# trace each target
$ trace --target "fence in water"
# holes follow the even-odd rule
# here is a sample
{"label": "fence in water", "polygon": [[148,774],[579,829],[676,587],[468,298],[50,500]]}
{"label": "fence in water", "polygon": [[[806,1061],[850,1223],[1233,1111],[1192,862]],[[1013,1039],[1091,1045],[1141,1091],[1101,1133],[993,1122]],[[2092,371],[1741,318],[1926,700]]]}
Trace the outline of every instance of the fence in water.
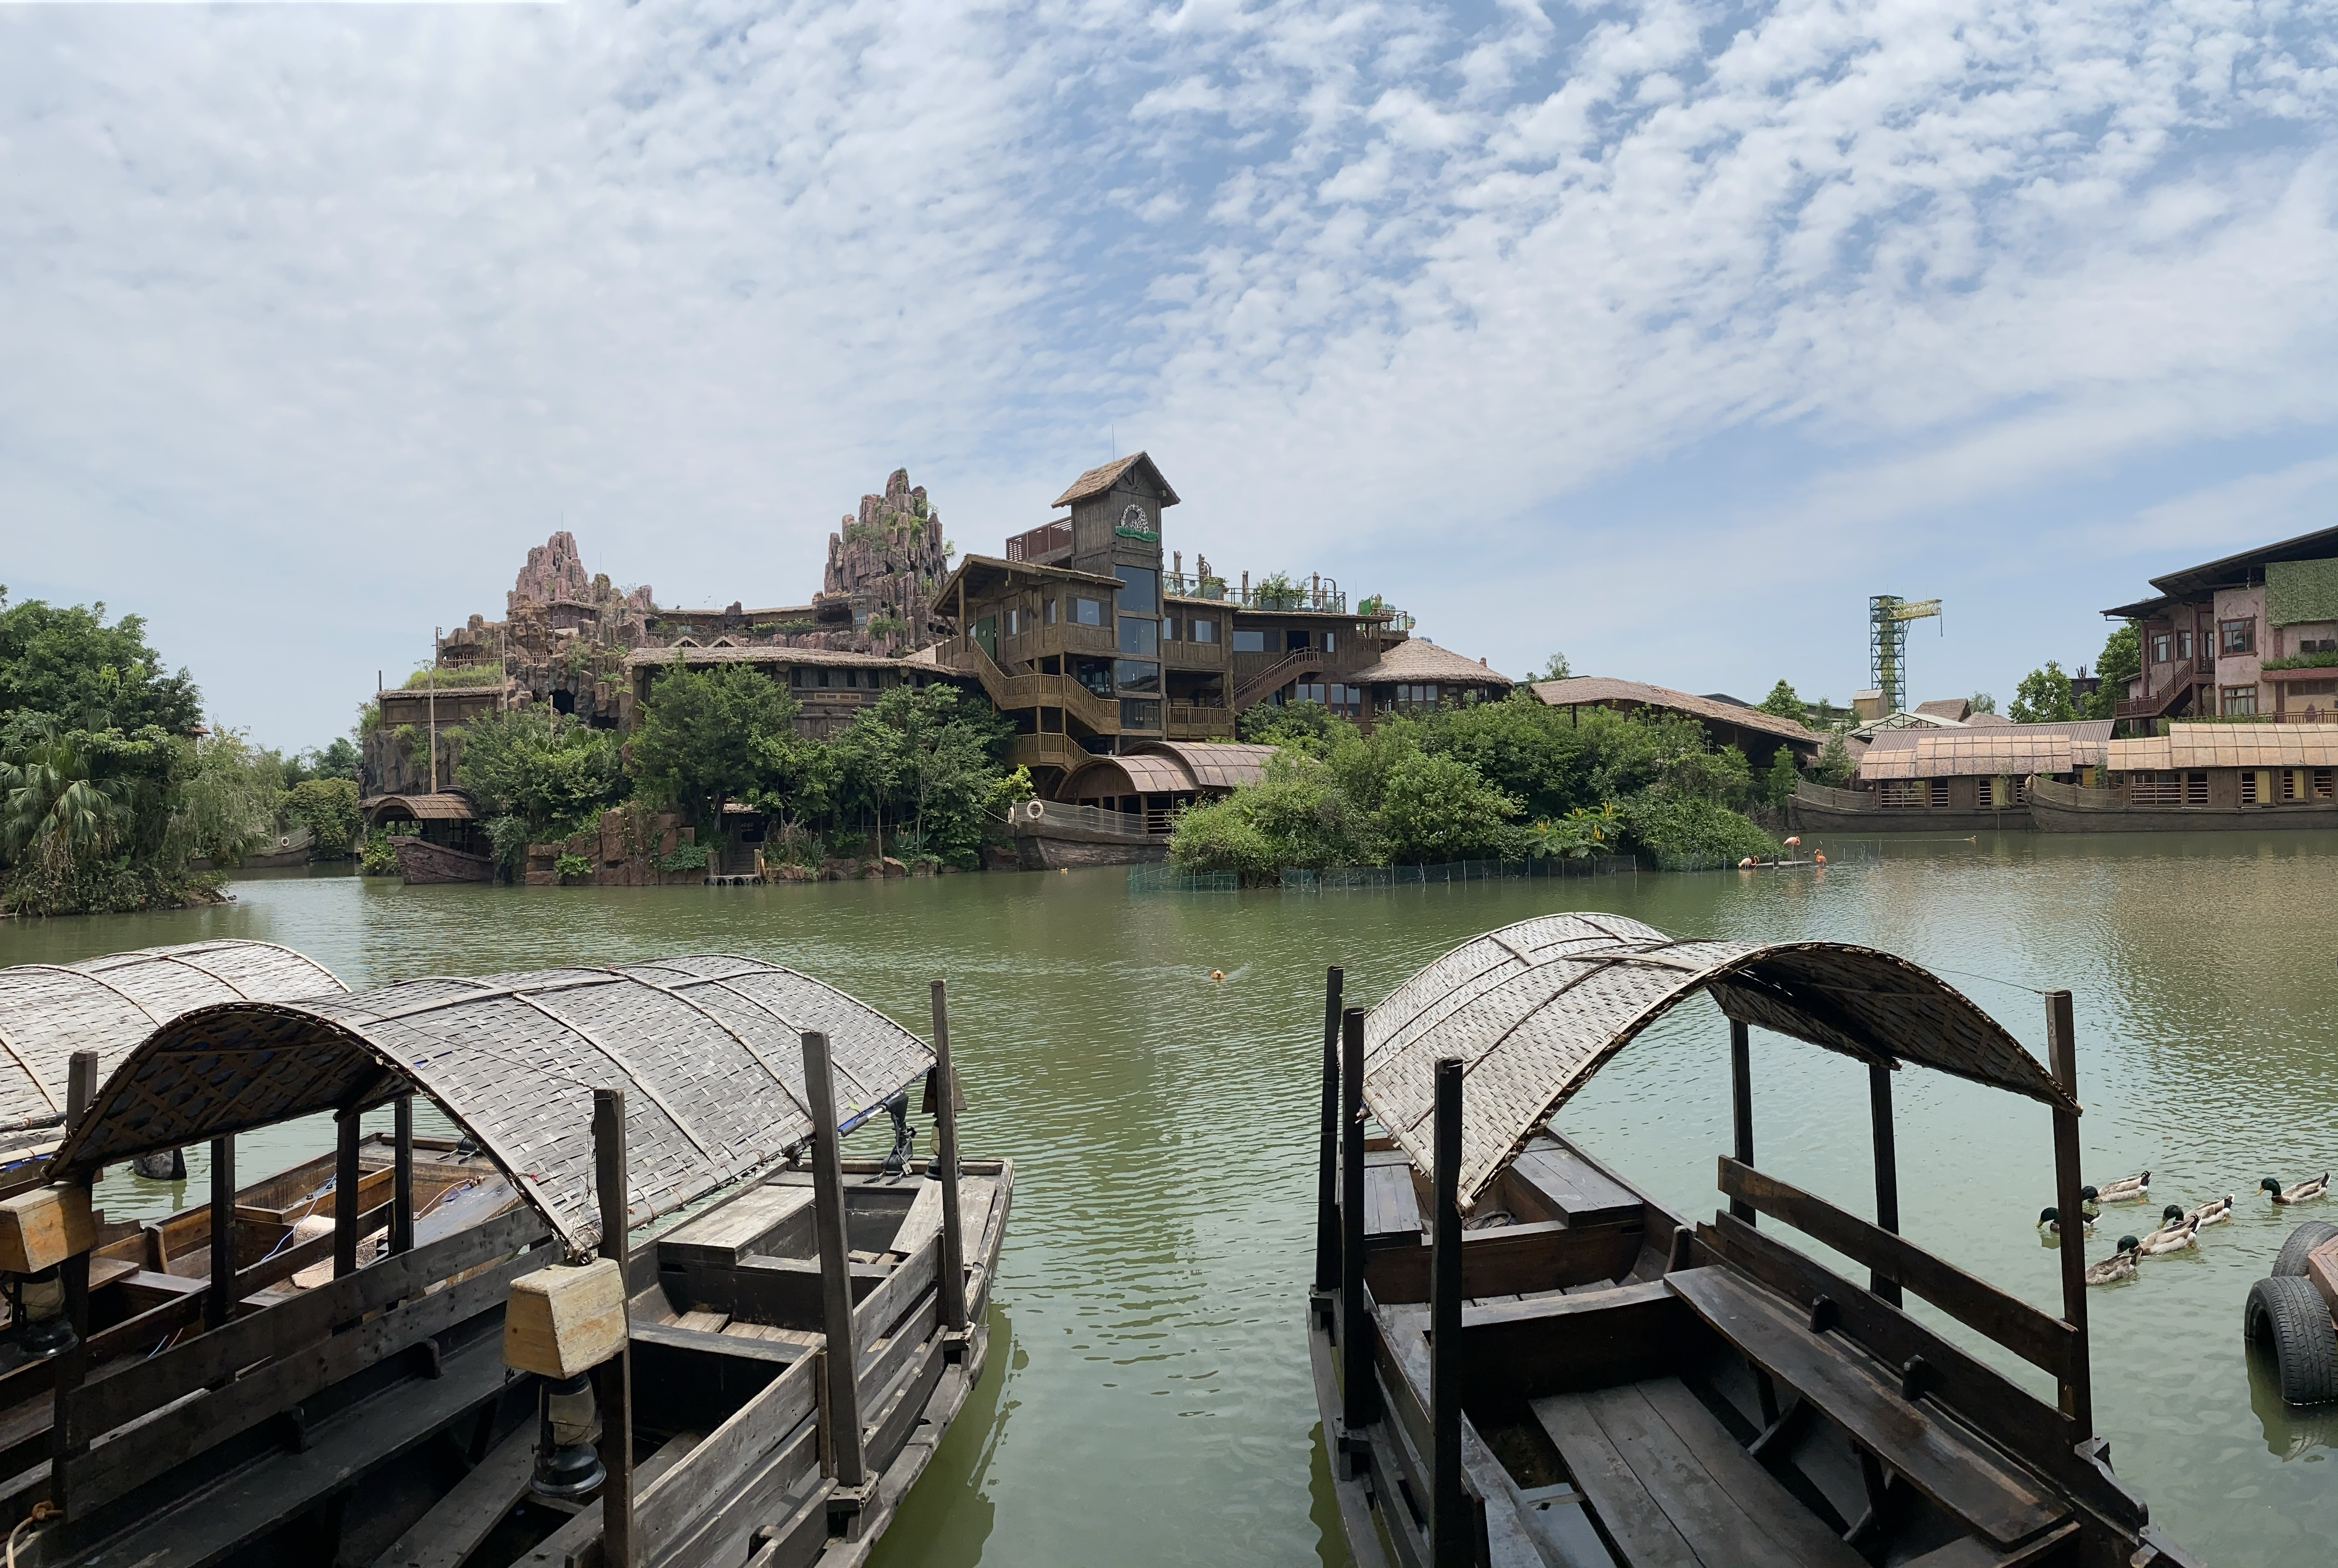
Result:
{"label": "fence in water", "polygon": [[[1283,867],[1278,874],[1279,886],[1285,890],[1331,890],[1510,879],[1637,876],[1639,867],[1629,856],[1604,856],[1577,859],[1469,860],[1438,864],[1318,868]],[[1237,872],[1185,874],[1163,865],[1131,867],[1127,877],[1130,891],[1234,891],[1243,885]]]}

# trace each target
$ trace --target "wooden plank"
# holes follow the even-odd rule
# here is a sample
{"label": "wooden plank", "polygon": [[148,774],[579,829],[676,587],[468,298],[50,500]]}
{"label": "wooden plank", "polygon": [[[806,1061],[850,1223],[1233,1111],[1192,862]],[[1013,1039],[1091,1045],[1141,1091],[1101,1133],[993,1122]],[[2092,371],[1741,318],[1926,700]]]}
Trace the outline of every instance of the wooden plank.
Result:
{"label": "wooden plank", "polygon": [[[930,1293],[934,1289],[940,1251],[940,1239],[937,1233],[911,1258],[895,1266],[887,1279],[854,1307],[855,1334],[864,1346],[873,1338],[889,1334],[895,1326],[911,1308],[920,1295]],[[869,1357],[864,1349],[860,1364],[865,1368]]]}
{"label": "wooden plank", "polygon": [[78,1512],[94,1508],[178,1463],[296,1405],[311,1394],[473,1316],[500,1308],[512,1279],[544,1265],[549,1255],[524,1255],[272,1362],[217,1391],[188,1400],[64,1463],[67,1492]]}
{"label": "wooden plank", "polygon": [[[734,1293],[728,1308],[735,1319],[819,1331],[822,1319],[822,1273],[817,1259],[751,1257],[743,1259],[731,1275]],[[891,1269],[855,1262],[850,1266],[850,1284],[857,1302],[865,1298],[891,1275]]]}
{"label": "wooden plank", "polygon": [[1714,1227],[1700,1228],[1700,1247],[1803,1308],[1822,1295],[1835,1306],[1843,1331],[1887,1365],[1898,1367],[1920,1356],[1928,1367],[1926,1399],[1950,1409],[2105,1517],[2130,1530],[2142,1527],[2146,1517],[2144,1501],[2107,1472],[2077,1455],[2078,1432],[2068,1417],[1913,1319],[1793,1249],[1725,1213]]}
{"label": "wooden plank", "polygon": [[887,1250],[902,1257],[913,1254],[932,1237],[938,1234],[943,1212],[942,1182],[927,1179]]}
{"label": "wooden plank", "polygon": [[1520,1155],[1512,1167],[1570,1226],[1585,1226],[1644,1221],[1645,1205],[1636,1193],[1608,1177],[1571,1151],[1557,1146],[1536,1147]]}
{"label": "wooden plank", "polygon": [[[1745,1568],[1797,1568],[1797,1554],[1771,1536],[1722,1485],[1672,1425],[1649,1402],[1640,1384],[1581,1395],[1590,1413],[1649,1495],[1704,1562]],[[1846,1549],[1824,1560],[1831,1564],[1862,1563]]]}
{"label": "wooden plank", "polygon": [[[603,1520],[598,1507],[584,1507],[517,1561],[526,1568],[600,1568]],[[702,1439],[698,1434],[682,1431],[671,1438],[653,1454],[637,1463],[634,1471],[637,1487],[646,1488],[672,1466],[681,1462]]]}
{"label": "wooden plank", "polygon": [[374,1568],[460,1568],[461,1564],[528,1490],[533,1469],[536,1425],[531,1420],[521,1425],[495,1447],[482,1462],[465,1475],[374,1563]]}
{"label": "wooden plank", "polygon": [[683,1460],[642,1488],[634,1503],[635,1547],[641,1562],[663,1562],[669,1544],[694,1529],[699,1519],[781,1446],[815,1410],[820,1370],[817,1357],[805,1357],[773,1381],[712,1431]]}
{"label": "wooden plank", "polygon": [[[1645,1235],[1639,1226],[1571,1227],[1554,1220],[1465,1233],[1462,1254],[1464,1296],[1478,1299],[1574,1284],[1612,1281],[1627,1271],[1642,1250]],[[1418,1236],[1412,1245],[1383,1244],[1369,1252],[1366,1279],[1373,1299],[1385,1304],[1427,1301],[1431,1249]]]}
{"label": "wooden plank", "polygon": [[[380,1310],[454,1273],[540,1240],[550,1233],[545,1220],[532,1210],[521,1208],[478,1227],[411,1251],[386,1258],[344,1279],[299,1296],[262,1313],[246,1316],[152,1358],[113,1368],[67,1400],[68,1432],[74,1442],[84,1442],[199,1388],[213,1386],[254,1364],[312,1343],[368,1312]],[[329,1255],[332,1236],[320,1237]]]}
{"label": "wooden plank", "polygon": [[700,1355],[718,1355],[791,1367],[807,1357],[805,1347],[735,1335],[736,1324],[721,1332],[635,1321],[630,1337],[634,1346],[649,1345],[679,1349]]}
{"label": "wooden plank", "polygon": [[[1628,1568],[1704,1568],[1706,1563],[1671,1521],[1597,1421],[1586,1394],[1562,1394],[1534,1399],[1529,1406],[1536,1418],[1557,1447],[1577,1487],[1590,1502],[1599,1529]],[[1711,1568],[1736,1568],[1724,1559]]]}
{"label": "wooden plank", "polygon": [[[828,1541],[826,1505],[832,1485],[819,1477],[819,1435],[815,1424],[809,1424],[775,1451],[717,1506],[705,1510],[685,1534],[670,1544],[659,1568],[722,1568],[746,1561],[752,1538],[777,1520],[773,1539],[791,1541],[798,1554],[789,1559],[791,1563],[810,1565]],[[801,1504],[789,1506],[789,1497],[809,1487]]]}
{"label": "wooden plank", "polygon": [[1778,1480],[1741,1447],[1715,1416],[1677,1378],[1669,1377],[1641,1382],[1637,1390],[1647,1406],[1669,1427],[1683,1447],[1754,1525],[1783,1550],[1791,1563],[1810,1564],[1813,1568],[1866,1568],[1865,1560],[1792,1495]]}
{"label": "wooden plank", "polygon": [[1778,1298],[1722,1267],[1675,1271],[1665,1279],[1708,1322],[1773,1377],[1799,1394],[1844,1428],[1852,1438],[1946,1511],[2005,1545],[2025,1539],[2067,1518],[2068,1510],[2029,1476],[1973,1443],[1920,1406],[1905,1399],[1842,1348],[1812,1332]]}
{"label": "wooden plank", "polygon": [[[880,1472],[890,1465],[912,1435],[947,1366],[938,1333],[929,1333],[922,1341],[908,1342],[914,1353],[910,1365],[869,1428],[864,1443],[871,1472]],[[938,1311],[933,1321],[938,1328]]]}
{"label": "wooden plank", "polygon": [[732,1266],[752,1252],[769,1250],[777,1236],[808,1216],[813,1195],[808,1187],[759,1185],[695,1217],[657,1238],[660,1259],[697,1264]]}
{"label": "wooden plank", "polygon": [[2073,1376],[2078,1337],[2070,1326],[1876,1226],[1800,1190],[1724,1156],[1720,1161],[1721,1191],[1796,1228],[1827,1246],[1901,1284],[1943,1311],[2060,1379]]}
{"label": "wooden plank", "polygon": [[1558,1295],[1464,1308],[1462,1331],[1469,1403],[1514,1399],[1520,1389],[1554,1394],[1631,1382],[1669,1372],[1679,1364],[1683,1344],[1706,1332],[1683,1301],[1660,1280],[1603,1288],[1590,1295]]}
{"label": "wooden plank", "polygon": [[1423,1234],[1417,1192],[1409,1164],[1366,1165],[1366,1223],[1368,1246],[1417,1244]]}
{"label": "wooden plank", "polygon": [[873,1407],[873,1402],[882,1397],[914,1356],[917,1348],[931,1338],[938,1324],[938,1299],[930,1292],[901,1325],[895,1336],[862,1348],[859,1375],[860,1385],[864,1394],[864,1408]]}

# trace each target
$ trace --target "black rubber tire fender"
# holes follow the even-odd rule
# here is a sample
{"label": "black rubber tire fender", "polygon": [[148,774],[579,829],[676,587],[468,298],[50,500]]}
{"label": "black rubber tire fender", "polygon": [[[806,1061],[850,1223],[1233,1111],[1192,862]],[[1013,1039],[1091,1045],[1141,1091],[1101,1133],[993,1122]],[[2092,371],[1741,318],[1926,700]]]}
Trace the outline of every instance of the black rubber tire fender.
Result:
{"label": "black rubber tire fender", "polygon": [[2284,1241],[2271,1272],[2275,1277],[2304,1277],[2306,1273],[2305,1261],[2308,1254],[2326,1242],[2338,1239],[2338,1224],[2317,1220],[2304,1222],[2294,1227]]}
{"label": "black rubber tire fender", "polygon": [[2250,1342],[2269,1343],[2275,1353],[2282,1397],[2288,1405],[2309,1406],[2338,1401],[2338,1325],[2333,1325],[2331,1308],[2308,1279],[2289,1276],[2263,1279],[2252,1285],[2245,1303],[2245,1333]]}

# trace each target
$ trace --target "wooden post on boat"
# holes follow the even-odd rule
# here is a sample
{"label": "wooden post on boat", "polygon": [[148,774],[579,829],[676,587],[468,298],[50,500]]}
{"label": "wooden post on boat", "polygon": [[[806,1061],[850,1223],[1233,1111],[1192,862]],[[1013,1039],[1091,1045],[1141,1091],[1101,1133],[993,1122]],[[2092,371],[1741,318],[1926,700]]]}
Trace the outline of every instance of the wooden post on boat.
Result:
{"label": "wooden post on boat", "polygon": [[[1735,1160],[1750,1169],[1754,1163],[1750,1063],[1750,1031],[1746,1023],[1732,1018],[1729,1023],[1732,1078],[1732,1111]],[[1756,1211],[1749,1201],[1733,1198],[1729,1208],[1733,1217],[1749,1225],[1756,1224]]]}
{"label": "wooden post on boat", "polygon": [[236,1195],[234,1136],[211,1139],[210,1152],[210,1278],[205,1295],[203,1319],[206,1331],[224,1327],[232,1318],[237,1295],[234,1207]]}
{"label": "wooden post on boat", "polygon": [[353,1106],[336,1113],[337,1142],[333,1211],[333,1274],[337,1279],[356,1272],[361,1179],[359,1147],[361,1129],[358,1110]]}
{"label": "wooden post on boat", "polygon": [[[2069,1377],[2061,1382],[2058,1398],[2063,1414],[2071,1419],[2078,1440],[2092,1438],[2091,1381],[2085,1277],[2085,1237],[2078,1112],[2058,1108],[2052,1112],[2058,1208],[2060,1215],[2059,1250],[2063,1291],[2063,1317],[2075,1332]],[[2050,1069],[2060,1089],[2077,1102],[2077,1070],[2072,997],[2067,989],[2047,993],[2048,1031]]]}
{"label": "wooden post on boat", "polygon": [[[964,1236],[959,1193],[959,1160],[956,1122],[956,1085],[948,1040],[945,982],[938,977],[931,982],[931,1007],[936,1060],[936,1166],[941,1181],[942,1214],[939,1298],[944,1328],[962,1337],[968,1327],[965,1290]],[[957,1355],[964,1355],[962,1340]]]}
{"label": "wooden post on boat", "polygon": [[1461,1160],[1464,1063],[1459,1057],[1444,1057],[1435,1063],[1433,1148],[1434,1152],[1430,1335],[1431,1471],[1430,1568],[1468,1568],[1472,1557],[1471,1532],[1466,1522],[1460,1448],[1461,1401],[1462,1230],[1459,1206],[1459,1175]]}
{"label": "wooden post on boat", "polygon": [[1370,1424],[1378,1415],[1373,1364],[1370,1348],[1370,1327],[1365,1306],[1365,1161],[1362,1090],[1364,1072],[1363,1009],[1348,1007],[1342,1014],[1341,1092],[1341,1319],[1338,1331],[1341,1355],[1344,1426],[1351,1431]]}
{"label": "wooden post on boat", "polygon": [[[1900,1226],[1891,1065],[1875,1062],[1869,1066],[1871,1109],[1873,1143],[1877,1225],[1883,1230],[1897,1234]],[[1878,1271],[1871,1271],[1871,1289],[1876,1296],[1897,1307],[1903,1302],[1901,1284]]]}
{"label": "wooden post on boat", "polygon": [[857,1351],[838,1127],[828,1038],[822,1032],[804,1032],[801,1040],[812,1129],[813,1207],[822,1286],[826,1444],[835,1491],[830,1497],[830,1515],[848,1514],[844,1532],[849,1539],[859,1539],[867,1492],[857,1376]]}
{"label": "wooden post on boat", "polygon": [[1319,1145],[1319,1190],[1315,1284],[1322,1311],[1330,1311],[1329,1298],[1340,1284],[1339,1157],[1340,1052],[1343,970],[1339,966],[1328,967],[1321,1081],[1321,1123]]}
{"label": "wooden post on boat", "polygon": [[[62,1475],[64,1461],[86,1451],[86,1441],[75,1441],[71,1409],[86,1376],[90,1332],[89,1275],[91,1250],[84,1249],[66,1257],[58,1266],[65,1317],[75,1341],[57,1356],[53,1387],[51,1438],[52,1500],[62,1508],[68,1504]],[[86,1050],[74,1052],[69,1059],[65,1132],[69,1136],[79,1129],[93,1109],[99,1083],[98,1053]],[[86,1193],[98,1173],[93,1168],[86,1177],[76,1179]]]}
{"label": "wooden post on boat", "polygon": [[[629,1328],[626,1346],[594,1369],[602,1428],[600,1454],[606,1475],[602,1485],[604,1568],[633,1568],[634,1558],[633,1491],[632,1413]],[[627,1266],[630,1198],[624,1091],[601,1087],[594,1092],[593,1135],[598,1205],[601,1221],[600,1257],[614,1259],[622,1272]]]}
{"label": "wooden post on boat", "polygon": [[414,1246],[413,1160],[413,1095],[409,1093],[398,1096],[394,1103],[393,1159],[393,1189],[388,1249],[392,1255],[410,1250]]}

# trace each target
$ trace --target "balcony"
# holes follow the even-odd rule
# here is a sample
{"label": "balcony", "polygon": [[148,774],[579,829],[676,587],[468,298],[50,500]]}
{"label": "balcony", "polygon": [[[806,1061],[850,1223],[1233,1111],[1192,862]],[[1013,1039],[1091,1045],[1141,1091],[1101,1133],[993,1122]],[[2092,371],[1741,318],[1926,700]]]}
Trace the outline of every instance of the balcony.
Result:
{"label": "balcony", "polygon": [[1165,710],[1166,739],[1184,740],[1231,740],[1237,738],[1234,710],[1223,706],[1198,706],[1172,703]]}
{"label": "balcony", "polygon": [[1067,523],[1049,522],[1009,538],[1005,542],[1005,558],[1009,561],[1036,564],[1054,564],[1070,554],[1073,545],[1072,529]]}

